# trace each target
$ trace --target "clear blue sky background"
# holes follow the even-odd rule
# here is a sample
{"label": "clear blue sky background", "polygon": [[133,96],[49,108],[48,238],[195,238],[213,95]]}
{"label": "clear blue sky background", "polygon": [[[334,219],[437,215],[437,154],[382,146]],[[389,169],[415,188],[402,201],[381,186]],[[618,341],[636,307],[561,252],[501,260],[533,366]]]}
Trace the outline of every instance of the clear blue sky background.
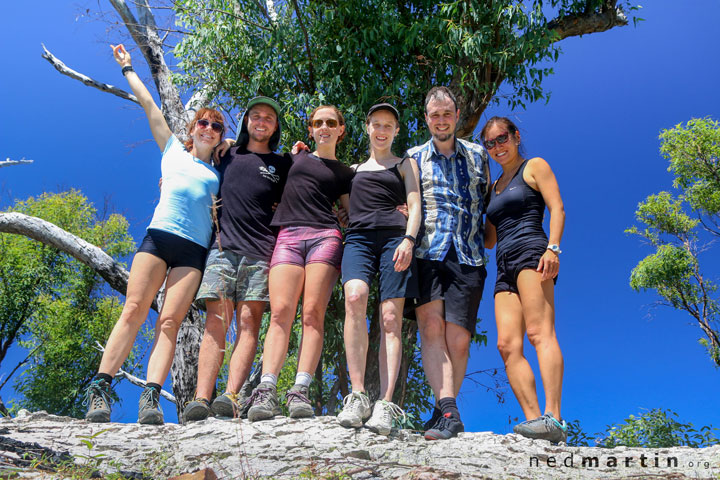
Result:
{"label": "clear blue sky background", "polygon": [[[562,416],[581,420],[584,430],[592,434],[632,414],[656,407],[673,409],[683,421],[720,426],[720,376],[697,341],[702,334],[687,315],[665,307],[652,307],[657,298],[651,293],[635,293],[628,285],[630,270],[651,250],[622,232],[632,224],[635,206],[649,194],[672,187],[666,161],[658,154],[660,131],[695,117],[720,117],[720,64],[717,51],[717,26],[720,19],[720,3],[714,0],[679,1],[653,0],[639,14],[646,22],[584,37],[564,40],[555,72],[543,85],[553,93],[548,104],[534,104],[524,111],[511,112],[504,106],[490,108],[483,117],[511,114],[521,129],[528,155],[547,158],[558,178],[567,213],[557,297],[557,329],[566,361]],[[101,209],[106,202],[129,219],[134,240],[140,241],[158,197],[159,152],[152,142],[143,112],[131,103],[90,88],[57,73],[41,56],[41,42],[67,65],[98,80],[127,88],[107,44],[118,40],[118,32],[102,21],[91,21],[84,9],[98,10],[98,2],[71,3],[41,0],[28,7],[14,1],[5,5],[0,24],[2,114],[0,118],[0,158],[32,158],[35,164],[0,169],[0,207],[5,208],[16,199],[77,187]],[[521,411],[508,387],[504,404],[498,405],[495,395],[467,380],[459,400],[467,430],[506,433]],[[503,366],[496,350],[492,292],[495,276],[493,255],[480,316],[483,320],[478,329],[488,331],[489,347],[472,351],[469,371]],[[125,401],[114,410],[113,419],[134,422],[139,389],[131,386],[120,391]],[[716,281],[719,264],[717,250],[705,254],[704,272]],[[13,367],[17,351],[2,366],[5,374]],[[16,395],[8,385],[1,393],[6,402]],[[174,420],[174,408],[165,404],[167,420]],[[99,5],[115,19],[111,6],[101,1]],[[537,370],[532,348],[527,351]]]}

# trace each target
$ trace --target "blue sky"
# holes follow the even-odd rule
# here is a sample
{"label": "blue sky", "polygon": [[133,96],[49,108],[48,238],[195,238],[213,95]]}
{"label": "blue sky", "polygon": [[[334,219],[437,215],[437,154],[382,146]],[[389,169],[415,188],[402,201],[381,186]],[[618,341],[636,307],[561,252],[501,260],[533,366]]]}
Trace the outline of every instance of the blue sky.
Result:
{"label": "blue sky", "polygon": [[[559,281],[556,289],[557,329],[565,360],[563,417],[580,420],[585,432],[594,433],[633,414],[656,407],[673,409],[686,423],[720,425],[720,375],[698,343],[701,333],[686,314],[653,304],[658,299],[651,293],[635,293],[628,285],[630,270],[651,250],[622,231],[631,225],[636,204],[652,193],[672,187],[666,161],[658,153],[660,131],[695,117],[720,117],[720,95],[716,29],[720,14],[720,3],[713,0],[687,2],[653,0],[638,14],[647,20],[639,24],[561,42],[562,54],[543,86],[552,92],[551,101],[511,113],[505,106],[489,108],[483,116],[511,115],[520,127],[528,156],[541,156],[550,163],[558,179],[567,214]],[[0,26],[4,34],[0,46],[3,115],[0,120],[0,158],[31,158],[35,164],[0,169],[0,207],[42,192],[78,188],[101,209],[106,202],[129,219],[136,243],[141,239],[158,197],[159,151],[151,141],[143,112],[127,101],[87,87],[56,72],[41,56],[43,44],[67,65],[98,80],[127,88],[107,45],[119,39],[117,31],[86,16],[85,8],[97,10],[98,2],[74,4],[43,0],[33,3],[33,13],[15,1],[5,6]],[[495,395],[467,381],[458,400],[468,430],[506,433],[521,411],[508,387],[505,404],[498,405]],[[496,337],[491,295],[495,277],[493,254],[481,309],[479,330],[488,330],[489,347],[472,350],[469,371],[503,366],[494,345]],[[114,420],[135,421],[138,388],[122,388],[124,403],[114,411]],[[706,275],[718,281],[718,255],[708,252],[703,259]],[[0,394],[7,401],[15,395],[7,386]],[[165,406],[168,421],[174,419],[174,407]],[[13,367],[12,357],[2,366],[5,373]],[[538,371],[531,347],[526,352]],[[99,6],[112,14],[108,3]]]}

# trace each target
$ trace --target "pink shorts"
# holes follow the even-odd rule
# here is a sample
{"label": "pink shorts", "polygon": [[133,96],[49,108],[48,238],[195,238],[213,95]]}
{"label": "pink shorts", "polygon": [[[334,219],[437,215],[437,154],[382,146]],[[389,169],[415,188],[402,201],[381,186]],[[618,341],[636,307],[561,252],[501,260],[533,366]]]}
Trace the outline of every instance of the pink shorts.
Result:
{"label": "pink shorts", "polygon": [[312,263],[323,263],[331,265],[339,270],[341,266],[343,248],[341,232],[336,229],[322,229],[311,227],[282,227],[279,232],[270,265],[270,269],[279,264],[292,264],[304,267],[306,265]]}

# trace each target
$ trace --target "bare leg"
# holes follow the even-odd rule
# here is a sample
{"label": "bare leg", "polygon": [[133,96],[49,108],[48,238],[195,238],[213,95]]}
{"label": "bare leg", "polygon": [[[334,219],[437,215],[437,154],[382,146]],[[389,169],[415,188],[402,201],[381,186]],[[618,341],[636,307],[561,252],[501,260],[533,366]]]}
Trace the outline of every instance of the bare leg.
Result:
{"label": "bare leg", "polygon": [[323,263],[312,263],[305,266],[305,285],[303,295],[302,322],[303,331],[298,361],[298,371],[311,373],[315,371],[322,353],[325,314],[334,284],[337,280],[339,272],[334,266]]}
{"label": "bare leg", "polygon": [[167,278],[165,299],[157,320],[155,331],[155,342],[149,358],[147,380],[152,383],[163,384],[171,367],[174,355],[179,328],[189,309],[202,278],[202,271],[192,267],[177,267],[170,270]]}
{"label": "bare leg", "polygon": [[363,280],[350,280],[344,284],[345,296],[345,306],[346,314],[344,328],[344,340],[348,369],[353,392],[365,392],[364,379],[368,346],[367,317],[367,306],[369,291],[368,285]]}
{"label": "bare leg", "polygon": [[421,347],[423,366],[426,375],[437,400],[443,398],[454,396],[453,370],[445,338],[444,304],[442,300],[436,300],[416,308],[416,312],[421,339]]}
{"label": "bare leg", "polygon": [[562,384],[564,365],[562,354],[557,339],[555,330],[554,285],[552,280],[541,281],[541,274],[533,270],[522,270],[518,277],[518,285],[528,338],[530,342],[536,349],[546,400],[545,413],[552,413],[557,419],[561,419],[561,406]]}
{"label": "bare leg", "polygon": [[206,300],[206,323],[203,338],[199,352],[196,397],[210,399],[212,395],[224,354],[227,329],[232,319],[235,304],[230,300],[224,299],[222,300]]}
{"label": "bare leg", "polygon": [[125,304],[123,310],[108,339],[98,372],[114,376],[127,358],[131,350],[138,332],[147,317],[152,301],[163,283],[167,270],[167,264],[160,258],[145,252],[140,252],[135,255],[132,264],[128,284]]}
{"label": "bare leg", "polygon": [[380,382],[380,395],[382,399],[391,402],[397,379],[400,370],[402,355],[402,315],[405,298],[395,298],[386,300],[381,303],[381,342],[379,356]]}
{"label": "bare leg", "polygon": [[233,393],[238,393],[249,374],[257,349],[259,330],[266,304],[266,302],[260,301],[248,301],[238,303],[236,316],[238,327],[238,332],[234,350],[230,362],[229,369],[229,373],[226,390]]}
{"label": "bare leg", "polygon": [[523,317],[523,307],[520,302],[520,298],[517,294],[509,292],[499,292],[495,297],[495,313],[498,335],[498,342],[497,346],[505,365],[506,373],[514,394],[520,405],[527,420],[536,418],[541,415],[537,398],[535,380],[532,370],[523,353],[523,342],[525,331],[525,323]]}
{"label": "bare leg", "polygon": [[470,333],[466,328],[450,322],[446,322],[445,327],[445,337],[449,355],[452,364],[453,378],[453,387],[454,397],[458,396],[466,372],[469,354],[469,346],[471,337]]}
{"label": "bare leg", "polygon": [[287,264],[280,264],[271,268],[269,274],[269,283],[271,318],[263,349],[263,374],[271,373],[277,376],[282,368],[287,353],[291,328],[296,315],[298,301],[304,284],[305,276],[305,269],[297,265]]}

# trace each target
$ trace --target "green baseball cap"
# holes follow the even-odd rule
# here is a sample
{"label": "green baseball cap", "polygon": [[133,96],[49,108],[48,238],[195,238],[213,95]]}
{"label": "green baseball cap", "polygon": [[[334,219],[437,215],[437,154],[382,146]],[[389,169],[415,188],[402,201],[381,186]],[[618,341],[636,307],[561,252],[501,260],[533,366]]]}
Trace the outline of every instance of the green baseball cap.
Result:
{"label": "green baseball cap", "polygon": [[260,104],[264,104],[270,106],[275,112],[278,118],[280,117],[280,113],[281,109],[279,104],[271,98],[264,96],[258,96],[251,99],[247,104],[246,111],[248,111],[254,106]]}

